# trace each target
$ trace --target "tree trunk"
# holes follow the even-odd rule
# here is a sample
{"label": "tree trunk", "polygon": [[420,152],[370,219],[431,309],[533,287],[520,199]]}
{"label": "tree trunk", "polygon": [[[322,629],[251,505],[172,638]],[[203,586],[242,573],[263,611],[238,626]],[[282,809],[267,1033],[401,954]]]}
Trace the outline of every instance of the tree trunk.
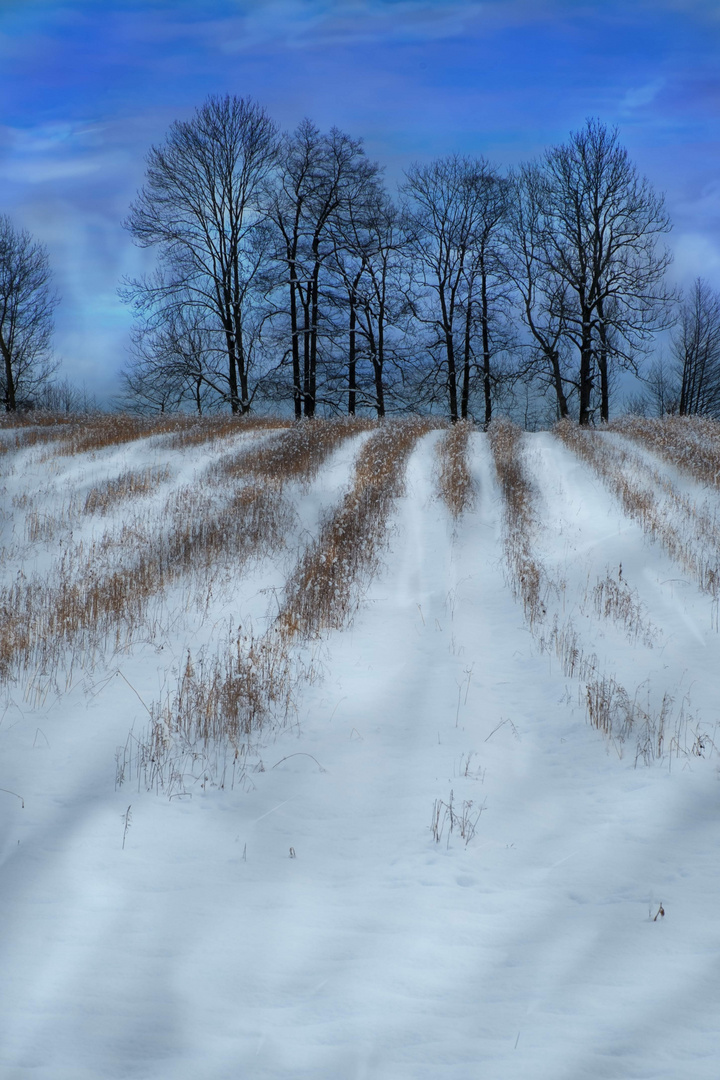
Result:
{"label": "tree trunk", "polygon": [[301,381],[297,300],[297,286],[295,281],[291,279],[290,286],[291,343],[292,359],[292,373],[294,412],[296,420],[300,420],[302,413],[302,402]]}
{"label": "tree trunk", "polygon": [[356,394],[357,390],[356,379],[356,324],[357,320],[355,296],[352,293],[350,297],[349,332],[348,386],[348,414],[354,416],[356,412]]}
{"label": "tree trunk", "polygon": [[376,405],[377,417],[381,418],[385,416],[385,408],[383,374],[384,370],[384,306],[381,305],[378,322],[378,342],[377,353],[375,357],[374,370]]}
{"label": "tree trunk", "polygon": [[601,422],[609,423],[609,381],[607,327],[605,322],[602,299],[599,299],[597,307],[599,319],[598,330],[600,345],[598,356],[598,366],[601,388]]}
{"label": "tree trunk", "polygon": [[566,419],[569,415],[569,409],[563,385],[558,350],[552,350],[549,355],[552,370],[553,382],[556,394],[560,419]]}
{"label": "tree trunk", "polygon": [[236,415],[239,411],[239,405],[236,364],[235,351],[235,346],[232,331],[226,328],[225,333],[228,358],[228,374],[231,408],[231,412]]}
{"label": "tree trunk", "polygon": [[10,351],[2,335],[0,335],[0,350],[2,352],[5,370],[5,381],[6,385],[5,396],[5,412],[16,412],[16,401],[14,375],[12,368],[12,359]]}
{"label": "tree trunk", "polygon": [[580,365],[580,384],[579,389],[580,397],[579,420],[580,425],[585,426],[589,424],[591,411],[590,407],[593,382],[593,375],[592,366],[593,356],[591,326],[591,314],[589,309],[585,308],[582,311],[582,329]]}
{"label": "tree trunk", "polygon": [[450,419],[452,423],[456,423],[459,419],[458,408],[457,385],[456,367],[454,351],[454,343],[451,334],[447,334],[446,339],[449,401],[450,411]]}
{"label": "tree trunk", "polygon": [[240,411],[242,415],[246,415],[250,410],[248,370],[245,355],[241,327],[239,327],[235,337],[236,345],[236,360],[238,369],[239,381],[240,403]]}
{"label": "tree trunk", "polygon": [[601,345],[598,357],[598,368],[600,377],[601,389],[601,421],[606,423],[609,422],[609,385],[608,362],[607,345],[602,340],[602,332],[601,334]]}
{"label": "tree trunk", "polygon": [[440,298],[442,317],[442,324],[445,340],[447,367],[447,384],[449,397],[450,419],[453,424],[459,420],[458,411],[456,363],[454,349],[454,343],[452,331],[452,317],[448,315],[446,296],[441,288]]}
{"label": "tree trunk", "polygon": [[465,324],[464,345],[463,371],[461,397],[461,407],[460,411],[462,420],[468,418],[469,403],[470,371],[471,365],[471,337],[472,303],[468,298]]}
{"label": "tree trunk", "polygon": [[485,407],[485,427],[489,426],[492,416],[491,371],[491,356],[489,339],[488,318],[487,277],[484,267],[481,273],[481,319],[483,354],[483,383]]}
{"label": "tree trunk", "polygon": [[303,340],[302,385],[303,416],[313,415],[308,410],[310,403],[310,349],[311,327],[310,302],[310,284],[308,284],[306,292],[300,296],[303,315],[303,323],[302,330]]}
{"label": "tree trunk", "polygon": [[306,385],[305,416],[311,417],[315,416],[316,402],[318,336],[319,306],[319,284],[320,262],[318,257],[319,239],[313,241],[313,253],[315,258],[311,286],[311,310],[309,362]]}

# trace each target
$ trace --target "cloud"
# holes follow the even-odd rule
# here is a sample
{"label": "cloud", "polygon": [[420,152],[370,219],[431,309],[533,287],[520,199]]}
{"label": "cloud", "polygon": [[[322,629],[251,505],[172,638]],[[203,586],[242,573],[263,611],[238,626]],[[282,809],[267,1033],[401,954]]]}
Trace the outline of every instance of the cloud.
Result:
{"label": "cloud", "polygon": [[120,164],[119,156],[105,148],[104,125],[80,125],[67,122],[54,122],[27,129],[8,127],[0,127],[0,146],[3,152],[0,164],[0,179],[19,184],[35,184],[53,181],[77,179],[95,173],[112,170]]}
{"label": "cloud", "polygon": [[706,233],[689,231],[673,236],[671,245],[674,256],[672,275],[677,283],[686,287],[698,276],[705,278],[713,288],[720,290],[720,238]]}
{"label": "cloud", "polygon": [[664,78],[658,78],[642,86],[627,91],[620,104],[622,109],[631,111],[653,103],[656,98],[667,82]]}
{"label": "cloud", "polygon": [[225,53],[247,52],[261,45],[288,48],[314,48],[330,46],[366,44],[376,42],[413,44],[462,37],[471,32],[498,30],[524,23],[550,20],[562,4],[561,0],[538,5],[525,0],[453,0],[441,3],[436,0],[255,0],[251,3],[246,0],[239,5],[239,13],[231,17],[225,7],[225,16],[187,22],[187,28],[199,32]]}
{"label": "cloud", "polygon": [[720,222],[720,180],[714,180],[705,184],[695,198],[678,201],[676,211],[679,215],[692,220],[706,222],[715,228]]}

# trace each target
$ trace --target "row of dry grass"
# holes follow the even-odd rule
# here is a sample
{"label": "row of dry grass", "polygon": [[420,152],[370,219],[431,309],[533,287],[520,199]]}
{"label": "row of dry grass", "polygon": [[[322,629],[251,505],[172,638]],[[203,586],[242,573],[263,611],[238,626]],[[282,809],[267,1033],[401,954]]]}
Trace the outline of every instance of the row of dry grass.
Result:
{"label": "row of dry grass", "polygon": [[[674,715],[673,747],[678,751],[687,726],[683,706],[674,714],[672,698],[665,693],[659,708],[652,708],[649,694],[646,701],[641,687],[632,695],[612,676],[603,670],[597,654],[584,645],[580,634],[571,618],[561,621],[557,613],[548,627],[546,605],[550,596],[566,596],[567,584],[562,578],[551,576],[535,552],[540,519],[536,504],[536,493],[523,459],[523,435],[519,428],[504,420],[491,425],[488,433],[505,505],[505,554],[515,595],[522,601],[527,621],[541,651],[556,656],[565,677],[576,679],[580,682],[580,700],[590,724],[611,741],[621,754],[623,745],[630,737],[636,740],[636,760],[648,763],[662,756],[668,743],[668,727]],[[652,629],[646,621],[639,600],[623,580],[621,568],[616,579],[609,573],[587,592],[597,616],[620,623],[631,641],[642,638],[645,644],[652,645]]]}
{"label": "row of dry grass", "polygon": [[286,596],[278,621],[295,635],[312,636],[325,629],[342,629],[359,603],[358,588],[377,571],[382,550],[386,540],[386,525],[391,505],[402,492],[407,460],[418,438],[431,429],[430,421],[411,419],[383,425],[362,447],[356,463],[354,483],[337,510],[322,526],[319,537],[307,550],[286,583]]}
{"label": "row of dry grass", "polygon": [[377,426],[375,421],[355,418],[345,418],[337,420],[310,419],[291,425],[285,433],[274,439],[261,442],[253,446],[250,452],[243,446],[235,453],[224,456],[211,470],[211,475],[218,484],[250,477],[278,490],[291,481],[308,483],[314,479],[328,455],[346,439],[371,430]]}
{"label": "row of dry grass", "polygon": [[242,633],[232,634],[211,658],[203,653],[194,658],[188,653],[175,689],[150,707],[150,722],[140,736],[131,731],[124,746],[116,750],[116,786],[135,782],[142,788],[171,796],[189,794],[197,787],[233,788],[237,784],[247,784],[254,741],[271,718],[282,724],[292,712],[296,693],[307,674],[298,657],[291,655],[286,635],[276,628],[259,638]]}
{"label": "row of dry grass", "polygon": [[567,421],[556,425],[555,433],[574,453],[588,464],[616,497],[627,515],[639,523],[650,538],[661,543],[672,559],[692,576],[701,589],[717,599],[720,594],[720,531],[715,515],[676,490],[668,476],[652,466],[629,447],[624,447],[606,438],[604,433],[581,428]]}
{"label": "row of dry grass", "polygon": [[83,453],[91,453],[114,446],[121,446],[135,440],[164,436],[169,449],[190,448],[209,442],[223,440],[245,433],[292,427],[292,420],[258,416],[209,416],[200,418],[189,414],[159,414],[143,416],[122,413],[78,415],[36,412],[25,414],[13,414],[0,423],[0,455],[41,444],[53,443],[44,455],[45,461],[57,456],[71,456]]}
{"label": "row of dry grass", "polygon": [[614,421],[609,426],[609,430],[617,432],[647,448],[674,466],[681,468],[702,484],[720,488],[720,423],[712,418],[669,416],[661,418],[646,418],[627,416]]}
{"label": "row of dry grass", "polygon": [[450,425],[436,444],[437,467],[436,480],[438,494],[456,521],[466,512],[472,509],[475,503],[477,492],[468,461],[470,438],[474,429],[472,422],[466,420]]}
{"label": "row of dry grass", "polygon": [[119,475],[94,486],[87,492],[82,508],[82,514],[93,514],[106,515],[120,503],[129,499],[142,497],[152,493],[162,484],[170,480],[171,472],[169,465],[153,466],[138,470],[125,470]]}
{"label": "row of dry grass", "polygon": [[[95,485],[83,496],[73,492],[52,510],[47,508],[48,492],[24,493],[13,498],[13,508],[25,510],[24,543],[51,543],[64,531],[71,530],[81,514],[107,515],[121,502],[150,494],[170,478],[170,469],[161,465],[132,470],[128,469]],[[217,444],[239,434],[254,434],[284,430],[292,426],[289,422],[268,420],[263,418],[207,418],[200,422],[176,417],[179,427],[170,434],[169,440],[173,448],[194,447],[207,442]],[[56,444],[57,454],[47,454],[47,460],[77,452],[100,449],[113,445],[121,445],[142,429],[133,424],[126,426],[123,422],[126,418],[120,417],[116,426],[110,424],[92,433],[92,448],[87,441],[81,445],[72,433],[67,440]],[[242,449],[237,456],[239,473],[247,459]],[[220,477],[213,473],[209,482],[220,483]],[[34,505],[42,501],[42,510]],[[33,431],[25,434],[38,434]]]}
{"label": "row of dry grass", "polygon": [[23,426],[18,428],[14,428],[0,435],[0,457],[4,457],[3,470],[6,474],[12,468],[12,456],[14,452],[41,444],[49,443],[60,438],[65,427],[45,425],[36,427]]}
{"label": "row of dry grass", "polygon": [[231,472],[216,471],[213,484],[185,486],[172,494],[163,510],[160,532],[124,526],[117,535],[106,535],[86,551],[81,544],[67,548],[50,578],[29,581],[21,577],[0,592],[0,678],[10,679],[19,667],[48,673],[56,670],[66,649],[88,661],[107,648],[124,648],[143,628],[149,602],[188,574],[201,577],[212,573],[219,560],[229,560],[236,575],[253,558],[261,558],[280,544],[294,517],[282,493],[283,483],[311,478],[334,449],[357,430],[352,424],[302,424],[278,433],[274,451],[268,458],[261,447],[250,445],[232,456]]}
{"label": "row of dry grass", "polygon": [[175,432],[182,429],[187,423],[187,418],[177,415],[163,414],[147,417],[124,414],[95,415],[60,427],[53,446],[45,452],[44,459],[72,456],[84,453],[92,453],[114,446],[121,446],[130,442]]}
{"label": "row of dry grass", "polygon": [[95,451],[154,435],[178,432],[189,425],[189,418],[177,415],[163,415],[151,417],[142,417],[123,414],[98,414],[82,415],[34,412],[26,414],[10,414],[0,426],[0,456],[5,455],[4,470],[13,469],[13,452],[38,446],[46,448],[41,452],[41,460],[50,461],[55,458]]}
{"label": "row of dry grass", "polygon": [[510,572],[510,581],[516,598],[521,600],[529,626],[532,630],[543,620],[546,612],[544,599],[549,585],[546,573],[535,552],[536,512],[536,492],[523,463],[523,434],[521,428],[502,417],[490,425],[489,438],[497,476],[504,497],[504,536],[505,554]]}
{"label": "row of dry grass", "polygon": [[251,414],[244,416],[222,415],[190,419],[179,429],[167,434],[163,444],[169,449],[178,449],[191,448],[210,442],[222,441],[246,433],[287,429],[293,426],[293,420],[273,417],[265,417]]}
{"label": "row of dry grass", "polygon": [[[270,720],[286,724],[302,685],[315,676],[315,667],[294,647],[328,629],[345,627],[352,616],[370,576],[377,570],[387,534],[389,516],[395,499],[402,493],[407,460],[418,438],[430,428],[426,420],[386,422],[364,443],[357,457],[353,484],[335,512],[325,522],[318,537],[301,556],[287,582],[284,602],[273,626],[259,638],[246,634],[232,635],[213,658],[188,656],[174,692],[152,707],[150,729],[139,739],[133,734],[117,755],[118,782],[134,780],[150,789],[172,796],[210,785],[222,787],[248,782],[248,762],[253,740]],[[269,475],[279,475],[276,454],[270,453],[264,462]],[[316,455],[308,445],[308,470]]]}

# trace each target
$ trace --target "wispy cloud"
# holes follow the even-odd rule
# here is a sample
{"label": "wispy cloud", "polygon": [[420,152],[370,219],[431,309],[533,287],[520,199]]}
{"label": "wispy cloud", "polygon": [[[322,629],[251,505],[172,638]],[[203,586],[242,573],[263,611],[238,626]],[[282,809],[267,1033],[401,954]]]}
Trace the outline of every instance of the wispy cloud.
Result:
{"label": "wispy cloud", "polygon": [[621,108],[630,111],[638,109],[653,103],[666,84],[665,78],[658,78],[644,85],[627,91],[621,102]]}
{"label": "wispy cloud", "polygon": [[80,126],[69,122],[42,125],[28,130],[8,127],[0,128],[0,146],[3,152],[0,161],[0,180],[17,183],[34,184],[87,177],[92,174],[114,171],[122,161],[122,156],[112,149],[108,152],[102,125]]}
{"label": "wispy cloud", "polygon": [[202,30],[222,51],[230,53],[244,52],[262,45],[295,49],[353,45],[438,42],[477,32],[491,32],[518,25],[552,19],[554,12],[563,7],[561,0],[551,1],[540,6],[527,0],[398,0],[255,0],[249,3],[245,0],[233,17],[204,21]]}
{"label": "wispy cloud", "polygon": [[672,249],[674,254],[674,263],[672,269],[672,276],[677,283],[686,287],[698,276],[706,278],[717,287],[720,282],[720,238],[716,235],[687,231],[673,237]]}

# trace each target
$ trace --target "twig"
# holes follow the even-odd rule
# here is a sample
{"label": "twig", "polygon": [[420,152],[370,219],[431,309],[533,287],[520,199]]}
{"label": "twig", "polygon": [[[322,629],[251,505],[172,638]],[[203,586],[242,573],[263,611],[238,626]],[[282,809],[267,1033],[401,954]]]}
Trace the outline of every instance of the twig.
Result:
{"label": "twig", "polygon": [[295,756],[308,756],[317,764],[320,771],[325,772],[327,771],[317,760],[313,755],[305,752],[297,752],[286,756],[281,759],[271,767],[273,769],[283,762]]}
{"label": "twig", "polygon": [[120,676],[134,693],[138,698],[152,720],[152,713],[142,698],[139,693],[135,688],[119,669],[117,669],[116,674]]}
{"label": "twig", "polygon": [[0,791],[7,793],[16,797],[21,800],[21,807],[24,809],[25,806],[23,797],[20,795],[8,789],[0,788]]}

